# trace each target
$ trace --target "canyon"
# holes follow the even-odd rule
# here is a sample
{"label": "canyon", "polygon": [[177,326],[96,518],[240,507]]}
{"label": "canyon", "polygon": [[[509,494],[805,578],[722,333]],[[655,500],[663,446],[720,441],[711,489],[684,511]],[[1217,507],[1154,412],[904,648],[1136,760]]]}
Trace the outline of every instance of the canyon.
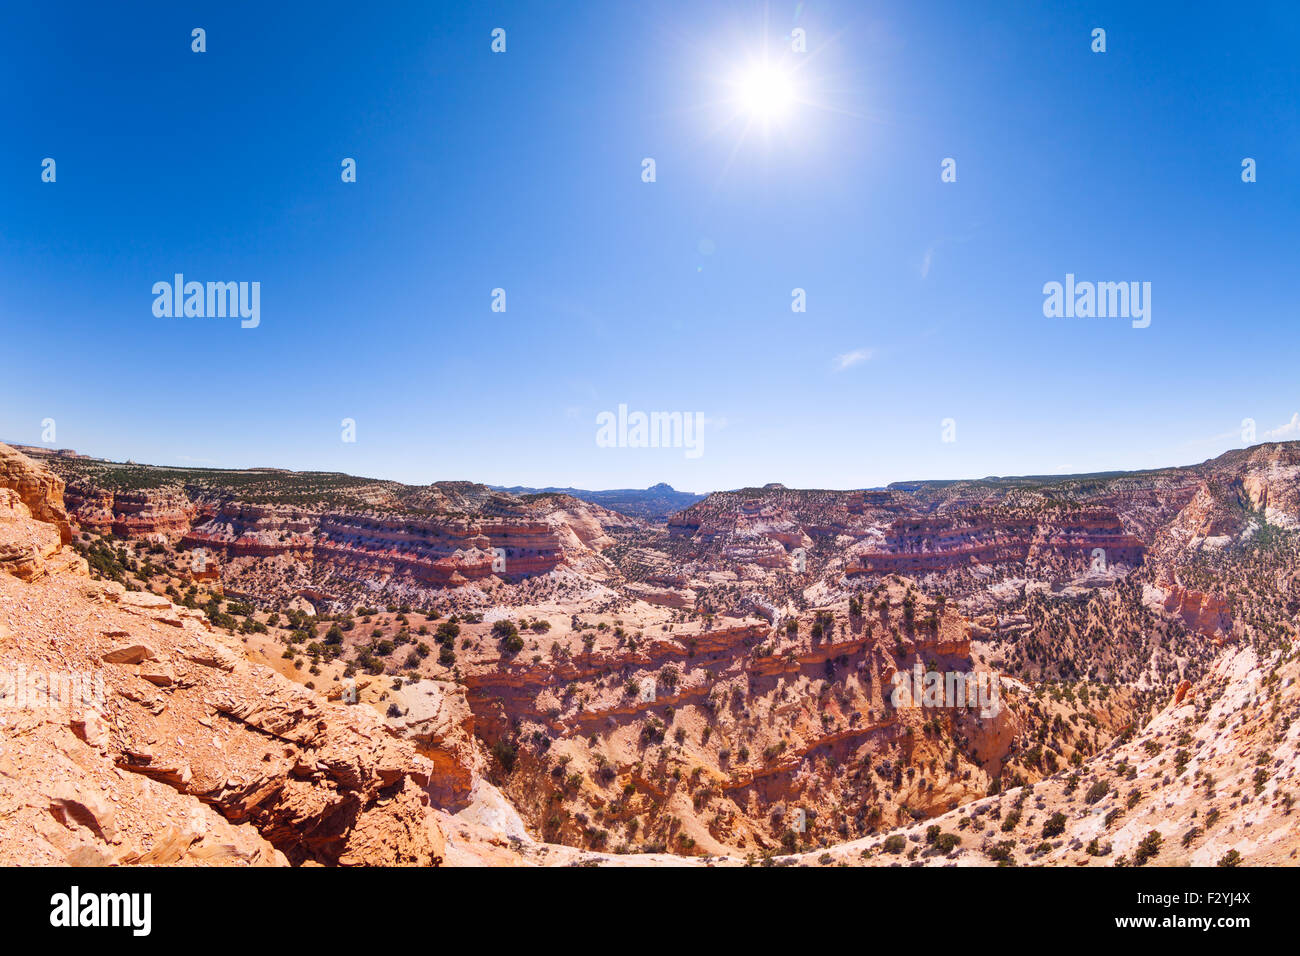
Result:
{"label": "canyon", "polygon": [[[0,610],[6,669],[103,670],[108,697],[74,719],[27,711],[0,762],[11,761],[10,785],[32,831],[7,851],[13,861],[222,862],[245,864],[547,865],[601,863],[738,865],[1116,863],[1150,851],[1149,829],[1187,840],[1167,856],[1204,865],[1236,852],[1252,863],[1290,860],[1296,740],[1295,621],[1300,609],[1300,447],[1271,442],[1192,466],[1133,473],[919,482],[856,491],[794,490],[778,484],[713,493],[665,516],[668,489],[603,505],[556,490],[514,492],[462,481],[413,486],[334,473],[168,468],[0,446]],[[950,700],[901,706],[892,690],[915,669],[995,686],[999,706],[983,710]],[[1250,779],[1228,793],[1204,784],[1205,776]]]}

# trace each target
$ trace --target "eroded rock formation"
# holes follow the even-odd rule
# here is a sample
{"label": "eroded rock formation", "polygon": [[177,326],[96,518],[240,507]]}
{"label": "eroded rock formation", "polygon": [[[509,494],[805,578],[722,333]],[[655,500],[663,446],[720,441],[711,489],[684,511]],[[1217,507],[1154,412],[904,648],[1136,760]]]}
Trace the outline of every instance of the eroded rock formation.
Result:
{"label": "eroded rock formation", "polygon": [[[443,854],[442,837],[426,793],[434,766],[390,731],[373,711],[330,704],[316,694],[246,659],[239,643],[215,632],[202,615],[160,596],[89,578],[84,561],[75,558],[52,568],[67,524],[59,498],[60,484],[24,458],[0,445],[0,544],[8,573],[0,573],[0,654],[6,722],[0,756],[0,805],[10,808],[0,823],[0,857],[6,863],[213,863],[435,864]],[[14,556],[12,542],[27,536],[33,543],[27,554]]]}

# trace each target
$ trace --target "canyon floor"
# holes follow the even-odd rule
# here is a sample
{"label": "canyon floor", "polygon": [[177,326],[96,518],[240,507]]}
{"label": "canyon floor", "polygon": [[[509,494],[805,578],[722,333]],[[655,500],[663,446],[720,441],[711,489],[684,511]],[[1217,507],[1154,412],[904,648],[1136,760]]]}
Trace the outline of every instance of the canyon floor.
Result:
{"label": "canyon floor", "polygon": [[[796,490],[774,485],[715,493],[663,516],[672,488],[586,500],[564,492],[512,492],[461,481],[412,486],[333,473],[167,468],[0,445],[0,649],[0,863],[263,865],[1271,865],[1296,863],[1297,617],[1300,612],[1300,445],[1273,442],[1196,465],[1136,473],[904,483],[865,491]],[[74,700],[49,700],[71,681]]]}

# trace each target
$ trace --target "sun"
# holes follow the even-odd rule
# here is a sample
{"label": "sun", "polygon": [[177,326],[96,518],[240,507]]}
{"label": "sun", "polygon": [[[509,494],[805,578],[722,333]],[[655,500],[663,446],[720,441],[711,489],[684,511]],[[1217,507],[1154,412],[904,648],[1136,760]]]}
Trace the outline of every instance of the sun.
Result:
{"label": "sun", "polygon": [[789,72],[779,67],[764,63],[752,66],[739,72],[733,81],[739,107],[754,119],[767,123],[784,118],[796,101],[794,82]]}
{"label": "sun", "polygon": [[833,73],[838,34],[831,34],[812,49],[784,40],[781,31],[771,34],[765,24],[761,38],[751,33],[714,38],[707,48],[695,49],[692,42],[692,53],[703,67],[698,74],[704,99],[694,105],[683,105],[681,113],[698,113],[703,120],[696,125],[704,141],[719,140],[726,153],[718,179],[724,179],[735,164],[763,163],[781,157],[783,161],[811,161],[829,137],[838,131],[837,117],[864,118],[848,107],[845,88]]}

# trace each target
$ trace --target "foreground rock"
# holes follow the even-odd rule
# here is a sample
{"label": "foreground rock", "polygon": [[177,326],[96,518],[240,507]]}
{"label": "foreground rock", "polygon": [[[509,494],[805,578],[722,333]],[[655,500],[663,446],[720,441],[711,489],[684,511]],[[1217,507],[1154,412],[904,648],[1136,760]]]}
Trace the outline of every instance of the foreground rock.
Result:
{"label": "foreground rock", "polygon": [[[444,841],[426,793],[434,767],[368,709],[339,706],[244,658],[237,640],[216,634],[198,612],[176,607],[168,600],[86,577],[84,562],[62,562],[60,574],[39,573],[62,553],[61,486],[25,459],[0,445],[0,554],[9,555],[0,578],[0,718],[0,864],[224,863],[228,864],[435,865],[443,859]],[[25,538],[30,552],[13,556]]]}

